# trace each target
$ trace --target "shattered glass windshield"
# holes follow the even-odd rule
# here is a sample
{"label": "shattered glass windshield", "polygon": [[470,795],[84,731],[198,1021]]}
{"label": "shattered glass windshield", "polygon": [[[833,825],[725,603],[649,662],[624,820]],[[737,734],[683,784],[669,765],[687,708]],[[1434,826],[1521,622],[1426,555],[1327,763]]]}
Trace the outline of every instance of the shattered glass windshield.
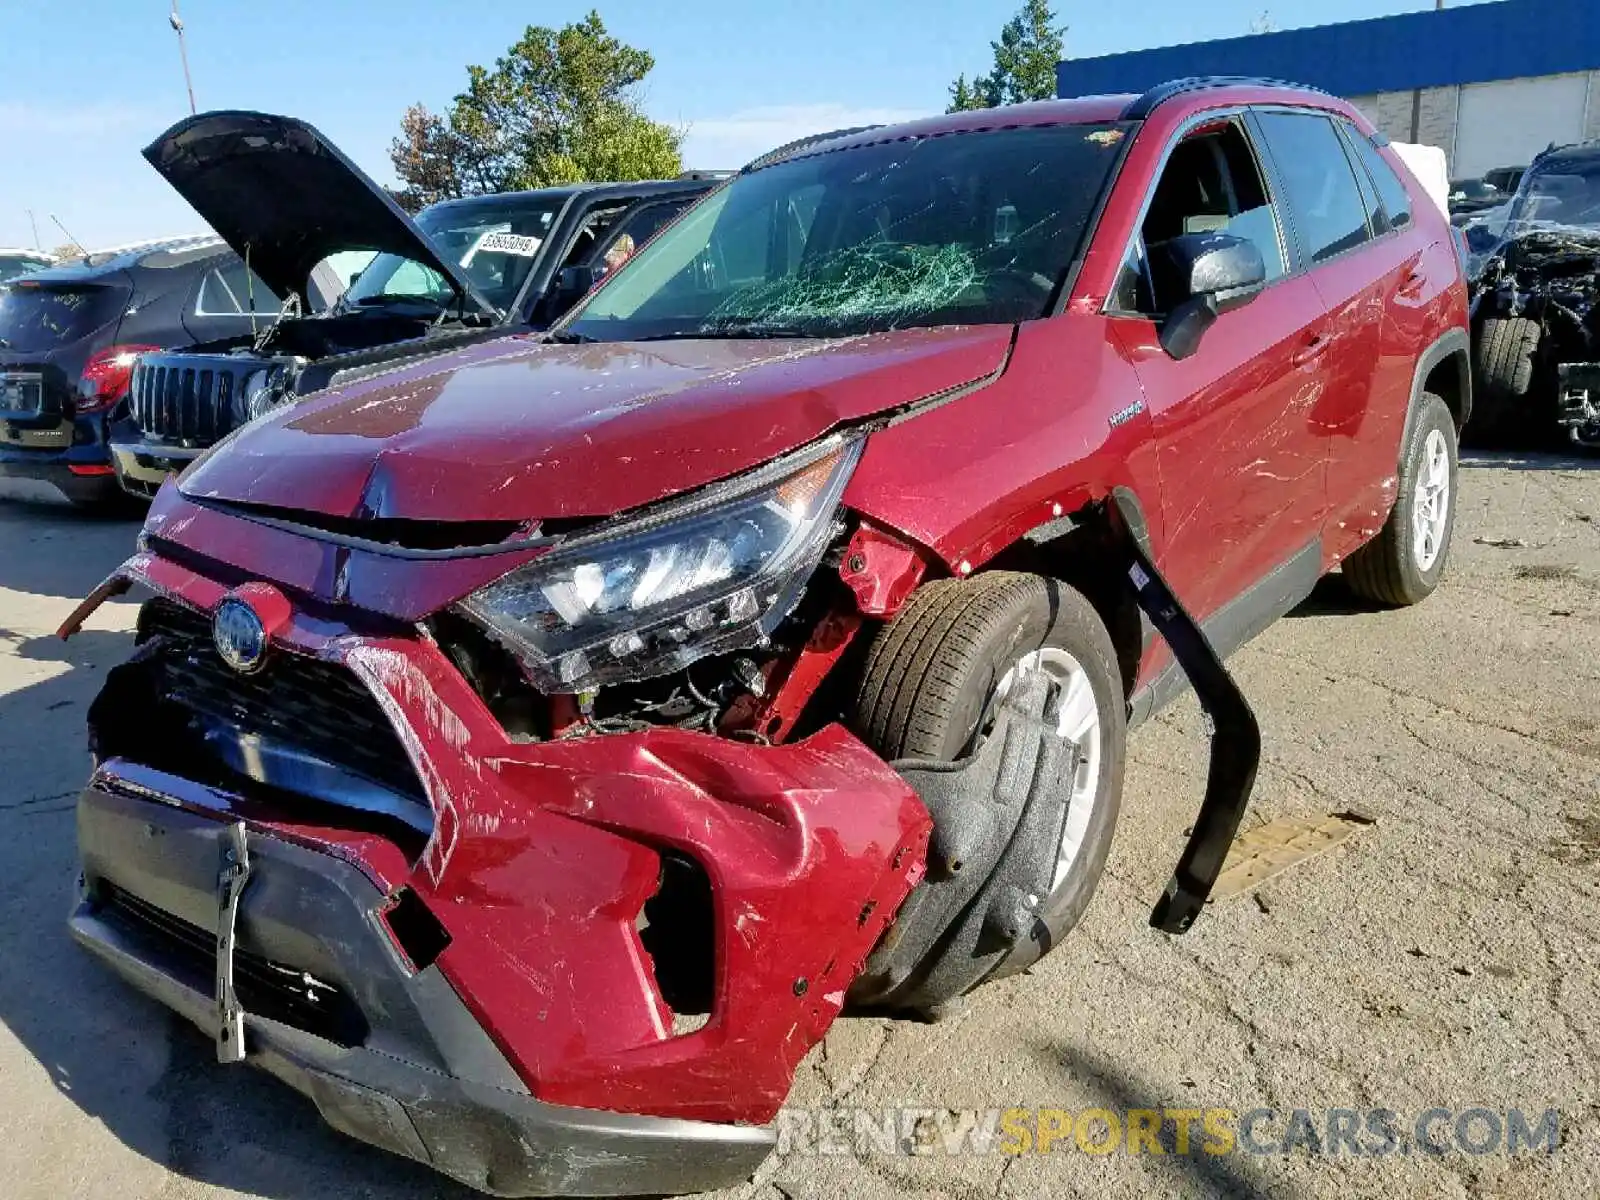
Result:
{"label": "shattered glass windshield", "polygon": [[580,308],[564,333],[604,341],[729,337],[827,337],[920,326],[1014,322],[1045,316],[1065,271],[1076,256],[1128,129],[1120,125],[1055,125],[959,133],[889,142],[798,157],[733,179],[646,246]]}
{"label": "shattered glass windshield", "polygon": [[[503,312],[508,311],[530,272],[563,198],[489,197],[473,202],[449,202],[424,209],[415,222],[438,248],[442,259],[458,263],[479,293]],[[403,256],[385,253],[377,255],[347,290],[343,303],[347,307],[380,305],[401,300],[427,302],[443,308],[453,300],[451,284],[436,271]]]}
{"label": "shattered glass windshield", "polygon": [[1600,229],[1600,155],[1594,161],[1583,165],[1567,164],[1531,175],[1516,200],[1511,217],[1512,222]]}
{"label": "shattered glass windshield", "polygon": [[1512,261],[1541,260],[1571,256],[1592,257],[1600,246],[1600,154],[1538,164],[1525,176],[1515,197],[1507,204],[1473,216],[1462,224],[1462,233],[1468,248],[1468,278],[1475,283],[1496,275],[1496,269]]}

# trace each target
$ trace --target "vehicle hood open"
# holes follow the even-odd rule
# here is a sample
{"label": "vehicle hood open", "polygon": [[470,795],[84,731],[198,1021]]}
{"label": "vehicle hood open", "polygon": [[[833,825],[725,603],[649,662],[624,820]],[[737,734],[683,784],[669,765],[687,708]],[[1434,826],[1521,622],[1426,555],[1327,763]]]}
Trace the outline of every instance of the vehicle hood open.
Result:
{"label": "vehicle hood open", "polygon": [[319,262],[340,251],[367,250],[392,253],[420,262],[445,277],[471,306],[492,314],[495,310],[454,263],[448,261],[387,193],[312,126],[295,118],[245,111],[217,111],[190,117],[171,127],[143,151],[144,157],[251,267],[260,279],[280,295],[306,294],[310,273]]}
{"label": "vehicle hood open", "polygon": [[547,344],[522,335],[496,340],[315,397],[262,418],[190,468],[179,484],[187,497],[341,518],[463,522],[606,517],[739,473],[792,450],[843,424],[940,398],[998,377],[1008,357],[1012,325],[901,331],[835,340],[692,340],[655,343]]}

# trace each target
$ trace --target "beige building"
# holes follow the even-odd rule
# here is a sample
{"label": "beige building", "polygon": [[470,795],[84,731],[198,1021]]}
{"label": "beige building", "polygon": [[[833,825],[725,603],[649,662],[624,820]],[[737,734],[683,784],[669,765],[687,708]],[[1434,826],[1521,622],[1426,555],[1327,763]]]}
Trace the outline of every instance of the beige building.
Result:
{"label": "beige building", "polygon": [[1549,145],[1600,138],[1600,0],[1499,0],[1490,4],[1448,0],[1442,9],[1414,0],[1414,10],[1393,16],[1064,61],[1057,68],[1058,96],[1139,93],[1167,81],[1200,76],[1247,76],[1305,84],[1353,100],[1391,139],[1435,145],[1447,152],[1452,178],[1475,178],[1496,167],[1523,166]]}
{"label": "beige building", "polygon": [[[1453,178],[1474,178],[1495,167],[1524,165],[1546,146],[1600,138],[1600,70],[1348,97],[1391,139],[1433,145],[1446,150]],[[1595,20],[1600,23],[1600,0],[1596,2]]]}

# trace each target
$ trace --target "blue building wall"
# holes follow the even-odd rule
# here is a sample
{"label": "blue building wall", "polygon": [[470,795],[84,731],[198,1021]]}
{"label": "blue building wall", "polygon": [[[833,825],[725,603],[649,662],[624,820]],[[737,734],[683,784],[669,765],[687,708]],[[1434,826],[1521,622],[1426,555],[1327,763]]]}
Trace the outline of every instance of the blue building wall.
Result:
{"label": "blue building wall", "polygon": [[1062,97],[1139,92],[1170,79],[1195,75],[1254,75],[1308,84],[1344,97],[1600,69],[1600,0],[1501,0],[1438,11],[1429,10],[1377,19],[1065,61],[1057,67],[1057,95]]}

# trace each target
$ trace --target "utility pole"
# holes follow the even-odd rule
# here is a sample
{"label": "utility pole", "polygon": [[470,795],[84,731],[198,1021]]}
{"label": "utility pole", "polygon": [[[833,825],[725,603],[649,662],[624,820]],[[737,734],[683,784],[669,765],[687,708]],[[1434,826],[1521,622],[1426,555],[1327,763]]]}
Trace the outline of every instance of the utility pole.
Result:
{"label": "utility pole", "polygon": [[178,12],[177,0],[172,0],[172,7],[169,17],[169,22],[177,36],[190,107],[192,116],[197,110],[187,57],[184,33],[184,24]]}
{"label": "utility pole", "polygon": [[[1410,140],[1417,143],[1420,139],[1422,94],[1421,89],[1413,90]],[[1435,0],[1435,11],[1443,11],[1445,7],[1445,0]]]}

